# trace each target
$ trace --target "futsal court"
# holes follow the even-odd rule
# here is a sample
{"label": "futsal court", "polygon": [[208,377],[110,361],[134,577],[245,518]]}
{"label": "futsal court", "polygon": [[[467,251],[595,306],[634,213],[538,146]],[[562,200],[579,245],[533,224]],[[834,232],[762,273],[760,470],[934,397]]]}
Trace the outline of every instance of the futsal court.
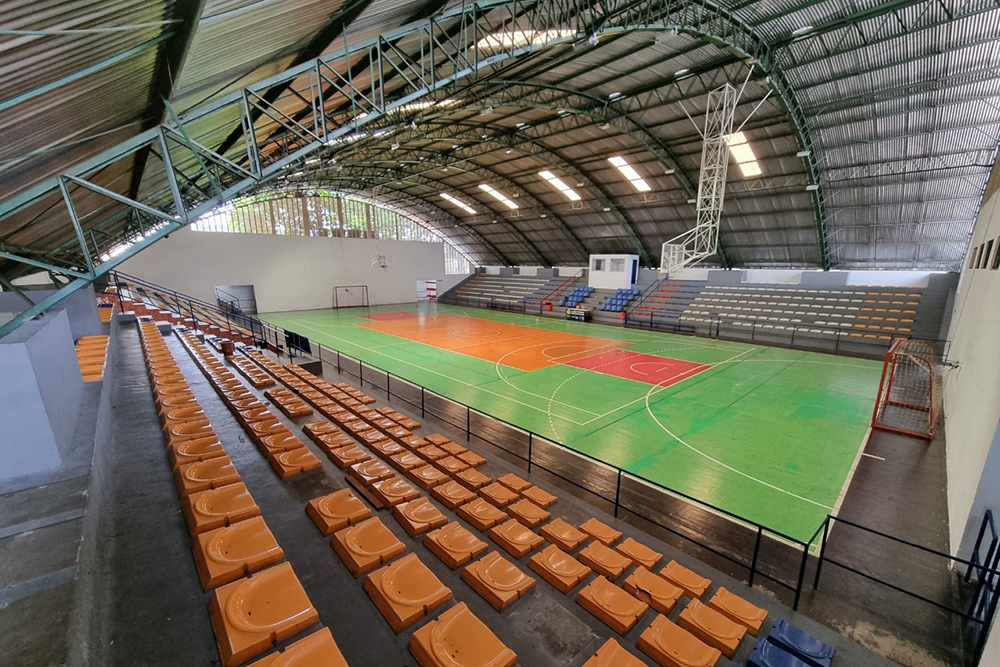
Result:
{"label": "futsal court", "polygon": [[865,441],[881,369],[879,362],[807,352],[451,306],[426,304],[267,314],[262,318],[458,401],[607,462],[800,539],[808,539],[825,515],[839,506]]}

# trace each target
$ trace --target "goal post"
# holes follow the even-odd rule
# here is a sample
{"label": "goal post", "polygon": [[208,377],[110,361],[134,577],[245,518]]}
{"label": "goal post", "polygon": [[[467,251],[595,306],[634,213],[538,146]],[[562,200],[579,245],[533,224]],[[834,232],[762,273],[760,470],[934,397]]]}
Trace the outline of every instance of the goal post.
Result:
{"label": "goal post", "polygon": [[341,285],[333,287],[333,308],[364,307],[369,307],[368,285]]}
{"label": "goal post", "polygon": [[871,424],[875,428],[932,440],[940,414],[942,402],[942,379],[934,347],[926,341],[910,339],[897,339],[891,346],[886,355]]}

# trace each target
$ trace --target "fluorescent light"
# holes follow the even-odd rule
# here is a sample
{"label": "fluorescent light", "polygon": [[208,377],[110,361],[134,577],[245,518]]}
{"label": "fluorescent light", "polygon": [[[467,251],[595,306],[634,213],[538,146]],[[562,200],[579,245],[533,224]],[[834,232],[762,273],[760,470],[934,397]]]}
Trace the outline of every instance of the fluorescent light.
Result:
{"label": "fluorescent light", "polygon": [[691,70],[688,68],[681,68],[683,69],[678,70],[674,73],[674,77],[676,78],[681,76],[689,72]]}
{"label": "fluorescent light", "polygon": [[544,46],[555,40],[574,37],[577,31],[570,29],[553,29],[551,30],[517,30],[500,32],[485,36],[477,42],[477,47],[482,50],[497,51],[503,51],[521,48],[529,46]]}
{"label": "fluorescent light", "polygon": [[668,169],[664,169],[664,174],[667,175],[671,175],[675,173],[675,169],[671,168],[666,168]]}
{"label": "fluorescent light", "polygon": [[510,209],[519,209],[518,205],[501,192],[484,183],[479,185],[479,188],[501,202]]}
{"label": "fluorescent light", "polygon": [[652,189],[649,185],[627,161],[626,159],[620,156],[616,156],[608,159],[611,164],[617,168],[620,173],[628,179],[635,188],[641,192],[647,192]]}
{"label": "fluorescent light", "polygon": [[796,157],[804,158],[809,156],[812,152],[809,150],[801,150],[796,153]]}
{"label": "fluorescent light", "polygon": [[460,100],[448,98],[440,101],[430,100],[423,100],[406,104],[391,110],[387,113],[399,113],[403,112],[424,110],[436,106],[444,107],[456,105]]}
{"label": "fluorescent light", "polygon": [[754,177],[762,175],[762,170],[751,145],[750,145],[746,136],[743,132],[736,132],[727,136],[726,139],[730,153],[740,168],[742,174],[744,178]]}
{"label": "fluorescent light", "polygon": [[572,201],[578,201],[582,199],[580,195],[562,180],[551,172],[552,171],[544,170],[539,173],[539,175],[546,179],[550,184],[564,194],[569,199]]}
{"label": "fluorescent light", "polygon": [[465,211],[470,214],[476,214],[476,210],[471,207],[456,198],[452,196],[447,193],[440,193],[441,197]]}
{"label": "fluorescent light", "polygon": [[792,36],[798,36],[806,34],[814,30],[814,26],[808,25],[796,29],[791,32]]}
{"label": "fluorescent light", "polygon": [[806,186],[806,190],[809,191],[815,191],[819,189],[819,185],[817,184],[810,184]]}
{"label": "fluorescent light", "polygon": [[615,99],[621,97],[623,93],[615,91],[617,92],[614,92],[610,93],[608,97],[611,99]]}

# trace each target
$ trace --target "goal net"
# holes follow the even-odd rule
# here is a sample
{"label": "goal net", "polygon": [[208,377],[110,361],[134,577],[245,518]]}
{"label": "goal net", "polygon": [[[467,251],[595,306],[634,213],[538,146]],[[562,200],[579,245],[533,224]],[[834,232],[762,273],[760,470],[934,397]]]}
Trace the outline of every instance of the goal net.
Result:
{"label": "goal net", "polygon": [[369,306],[368,293],[368,289],[367,285],[346,285],[344,286],[334,286],[333,291],[333,308],[339,308]]}
{"label": "goal net", "polygon": [[908,339],[899,339],[893,343],[886,355],[871,427],[929,439],[933,438],[942,403],[942,381],[935,351],[931,344],[924,341]]}

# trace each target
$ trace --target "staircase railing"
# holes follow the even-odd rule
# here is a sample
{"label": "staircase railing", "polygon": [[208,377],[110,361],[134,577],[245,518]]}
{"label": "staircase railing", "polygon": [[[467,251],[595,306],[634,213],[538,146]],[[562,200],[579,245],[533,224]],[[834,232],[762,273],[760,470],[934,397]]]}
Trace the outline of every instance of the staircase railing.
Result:
{"label": "staircase railing", "polygon": [[658,278],[649,286],[632,302],[627,307],[625,313],[625,321],[627,322],[629,316],[645,302],[645,300],[661,287],[665,279],[663,278]]}
{"label": "staircase railing", "polygon": [[533,298],[530,302],[541,306],[547,303],[554,303],[562,296],[573,287],[573,286],[583,275],[586,269],[581,268],[577,273],[563,281],[547,294],[535,300]]}
{"label": "staircase railing", "polygon": [[[109,273],[109,283],[114,286],[119,303],[124,298],[132,298],[133,288],[161,293],[174,301],[181,313],[191,317],[193,330],[198,331],[200,320],[196,307],[210,312],[218,318],[220,326],[224,319],[227,329],[234,331],[241,329],[249,332],[258,344],[264,344],[277,354],[286,353],[293,359],[297,357],[312,358],[312,352],[308,345],[308,340],[250,315],[240,312],[231,312],[212,303],[177,291],[138,277],[114,271]],[[136,291],[135,300],[155,299],[154,295],[146,296],[140,291]]]}

